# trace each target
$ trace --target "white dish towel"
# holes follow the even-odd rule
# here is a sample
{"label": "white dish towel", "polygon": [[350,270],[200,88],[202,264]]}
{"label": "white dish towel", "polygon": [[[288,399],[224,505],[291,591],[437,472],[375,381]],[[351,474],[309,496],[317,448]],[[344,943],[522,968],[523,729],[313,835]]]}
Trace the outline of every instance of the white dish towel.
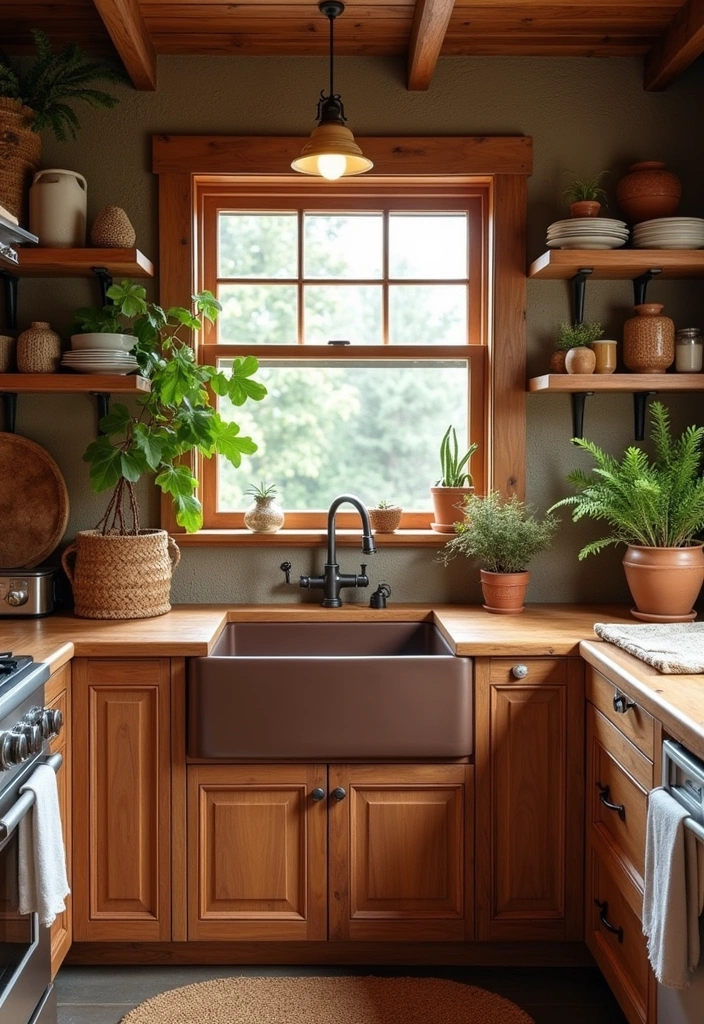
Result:
{"label": "white dish towel", "polygon": [[648,940],[648,955],[656,977],[661,984],[673,988],[686,988],[691,982],[690,972],[696,968],[700,959],[699,917],[704,903],[704,847],[683,824],[689,813],[664,788],[656,788],[650,794],[648,806],[643,909],[643,931]]}
{"label": "white dish towel", "polygon": [[67,879],[65,849],[61,824],[56,774],[49,765],[39,765],[19,792],[31,790],[35,795],[34,807],[21,819],[19,828],[19,909],[21,914],[38,913],[40,924],[50,926],[58,914],[65,910],[65,898],[70,891]]}

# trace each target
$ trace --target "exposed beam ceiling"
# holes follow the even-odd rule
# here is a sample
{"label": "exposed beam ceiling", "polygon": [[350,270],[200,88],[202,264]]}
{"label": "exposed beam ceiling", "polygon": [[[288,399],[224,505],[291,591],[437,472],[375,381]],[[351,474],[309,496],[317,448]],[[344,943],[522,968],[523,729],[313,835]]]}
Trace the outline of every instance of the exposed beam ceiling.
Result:
{"label": "exposed beam ceiling", "polygon": [[157,84],[156,53],[151,37],[148,32],[139,4],[139,0],[93,0],[118,53],[135,87],[140,90],[155,90]]}
{"label": "exposed beam ceiling", "polygon": [[445,38],[454,6],[456,0],[416,0],[415,10],[408,52],[408,90],[428,90]]}
{"label": "exposed beam ceiling", "polygon": [[687,0],[674,17],[668,27],[647,55],[645,63],[644,85],[647,90],[663,90],[704,51],[704,0]]}

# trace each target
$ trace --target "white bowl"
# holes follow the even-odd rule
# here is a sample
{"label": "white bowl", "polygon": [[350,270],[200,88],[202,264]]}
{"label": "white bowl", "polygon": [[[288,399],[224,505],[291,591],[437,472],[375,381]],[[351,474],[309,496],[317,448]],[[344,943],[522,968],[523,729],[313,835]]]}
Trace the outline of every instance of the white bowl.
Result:
{"label": "white bowl", "polygon": [[106,350],[129,352],[135,345],[137,340],[134,336],[114,333],[85,333],[71,336],[71,345],[73,350],[80,350],[84,349],[95,350],[108,349]]}

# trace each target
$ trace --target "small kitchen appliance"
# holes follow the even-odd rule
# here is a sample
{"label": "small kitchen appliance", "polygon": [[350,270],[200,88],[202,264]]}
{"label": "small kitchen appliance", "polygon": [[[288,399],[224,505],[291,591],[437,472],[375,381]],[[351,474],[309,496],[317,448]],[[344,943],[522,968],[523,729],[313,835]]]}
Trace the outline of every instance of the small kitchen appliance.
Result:
{"label": "small kitchen appliance", "polygon": [[54,610],[55,594],[56,569],[51,567],[0,570],[0,617],[37,617],[49,614]]}

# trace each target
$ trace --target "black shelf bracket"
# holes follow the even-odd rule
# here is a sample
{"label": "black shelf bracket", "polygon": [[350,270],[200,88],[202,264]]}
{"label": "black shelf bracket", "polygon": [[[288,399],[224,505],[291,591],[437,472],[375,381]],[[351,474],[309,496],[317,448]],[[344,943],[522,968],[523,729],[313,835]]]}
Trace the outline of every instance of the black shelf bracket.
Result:
{"label": "black shelf bracket", "polygon": [[662,273],[662,268],[653,268],[633,279],[634,299],[634,305],[639,305],[646,302],[646,293],[649,282],[655,277]]}
{"label": "black shelf bracket", "polygon": [[98,423],[97,432],[100,433],[99,424],[103,417],[107,416],[109,412],[109,406],[111,397],[110,393],[100,392],[90,392],[91,395],[96,398]]}
{"label": "black shelf bracket", "polygon": [[2,392],[0,395],[4,409],[4,430],[9,433],[15,433],[16,427],[17,398],[17,393],[11,392]]}
{"label": "black shelf bracket", "polygon": [[636,441],[640,441],[644,440],[645,426],[645,417],[647,406],[648,398],[657,394],[657,391],[642,391],[633,393],[634,413],[634,437]]}
{"label": "black shelf bracket", "polygon": [[0,275],[3,281],[4,298],[5,306],[5,327],[14,331],[17,326],[17,311],[18,289],[19,279],[17,275],[8,270],[2,269]]}
{"label": "black shelf bracket", "polygon": [[105,267],[94,266],[91,269],[93,273],[98,279],[101,296],[101,305],[104,306],[108,303],[107,291],[112,286],[113,280],[112,276]]}
{"label": "black shelf bracket", "polygon": [[587,391],[585,392],[572,392],[571,396],[573,427],[573,438],[582,438],[583,434],[584,414],[586,398],[593,395],[594,391]]}
{"label": "black shelf bracket", "polygon": [[582,268],[571,278],[572,290],[572,306],[573,318],[575,323],[583,323],[584,315],[586,284],[587,277],[592,274],[593,268]]}

